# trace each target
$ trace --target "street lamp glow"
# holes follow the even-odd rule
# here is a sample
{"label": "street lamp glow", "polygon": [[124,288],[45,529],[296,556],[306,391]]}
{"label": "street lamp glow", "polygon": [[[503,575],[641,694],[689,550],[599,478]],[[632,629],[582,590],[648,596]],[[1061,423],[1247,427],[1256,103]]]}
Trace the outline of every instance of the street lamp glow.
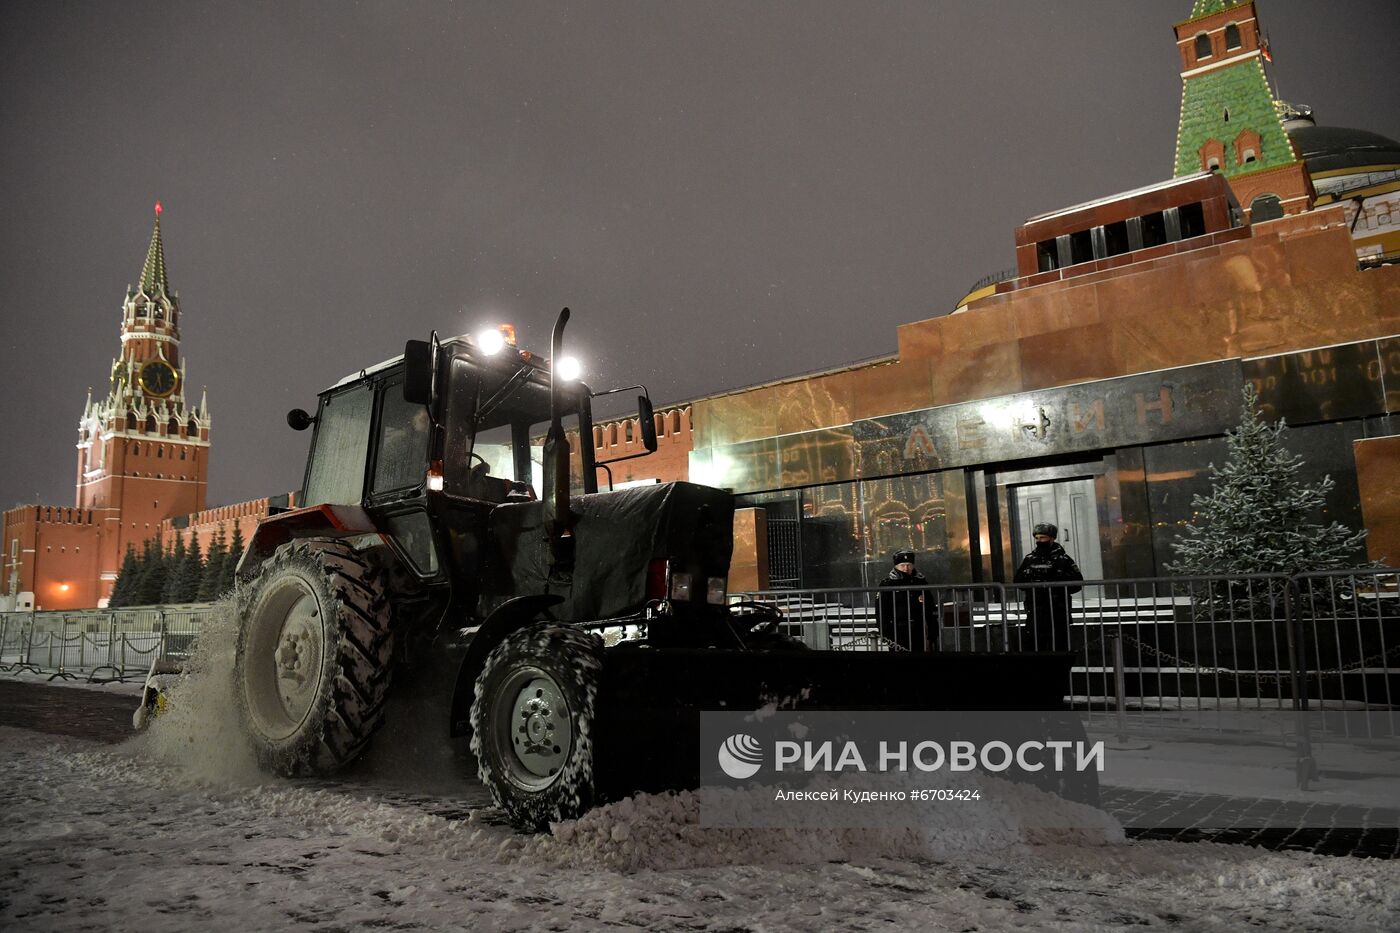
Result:
{"label": "street lamp glow", "polygon": [[477,346],[485,355],[494,355],[502,350],[506,343],[506,338],[498,328],[487,328],[477,334],[476,339]]}
{"label": "street lamp glow", "polygon": [[563,381],[574,381],[580,378],[581,374],[581,364],[577,358],[570,356],[560,357],[555,366],[555,372]]}

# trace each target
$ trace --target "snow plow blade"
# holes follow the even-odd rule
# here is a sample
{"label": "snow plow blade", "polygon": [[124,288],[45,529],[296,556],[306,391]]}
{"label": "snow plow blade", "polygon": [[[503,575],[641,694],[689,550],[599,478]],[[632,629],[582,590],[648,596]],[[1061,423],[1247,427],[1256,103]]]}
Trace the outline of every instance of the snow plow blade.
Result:
{"label": "snow plow blade", "polygon": [[700,712],[754,710],[776,702],[781,710],[1060,710],[1074,657],[1069,653],[1028,653],[1006,654],[803,651],[613,650],[605,653],[595,724],[595,759],[605,796],[615,798],[635,792],[689,789],[700,785]]}

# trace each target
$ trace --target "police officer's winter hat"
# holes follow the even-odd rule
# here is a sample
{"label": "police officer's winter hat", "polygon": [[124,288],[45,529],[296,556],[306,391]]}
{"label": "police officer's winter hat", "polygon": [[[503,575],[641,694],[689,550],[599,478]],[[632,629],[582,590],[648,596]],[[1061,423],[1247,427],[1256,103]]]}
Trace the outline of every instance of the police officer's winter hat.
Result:
{"label": "police officer's winter hat", "polygon": [[893,553],[892,563],[896,565],[903,563],[915,563],[915,556],[914,552],[905,550]]}
{"label": "police officer's winter hat", "polygon": [[1035,524],[1033,531],[1033,536],[1043,534],[1054,538],[1058,538],[1058,530],[1057,526],[1051,523],[1043,523]]}

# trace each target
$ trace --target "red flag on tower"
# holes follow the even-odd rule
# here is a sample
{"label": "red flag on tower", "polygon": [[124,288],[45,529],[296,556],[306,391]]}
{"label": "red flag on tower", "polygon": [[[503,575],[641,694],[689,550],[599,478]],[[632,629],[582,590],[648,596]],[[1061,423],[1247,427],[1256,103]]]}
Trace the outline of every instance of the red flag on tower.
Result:
{"label": "red flag on tower", "polygon": [[1270,49],[1268,38],[1266,38],[1261,41],[1260,48],[1261,55],[1266,62],[1272,63],[1273,59]]}

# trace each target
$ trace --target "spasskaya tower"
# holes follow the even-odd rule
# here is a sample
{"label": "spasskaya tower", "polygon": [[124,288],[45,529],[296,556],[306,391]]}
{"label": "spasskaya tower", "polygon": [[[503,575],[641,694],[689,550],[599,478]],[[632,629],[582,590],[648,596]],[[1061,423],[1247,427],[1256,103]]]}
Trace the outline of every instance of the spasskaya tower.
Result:
{"label": "spasskaya tower", "polygon": [[202,391],[197,406],[191,405],[186,369],[180,353],[181,312],[178,294],[169,288],[161,228],[162,206],[156,203],[153,233],[137,287],[129,286],[121,309],[120,354],[112,363],[107,395],[93,402],[91,390],[79,425],[76,508],[91,510],[101,538],[100,561],[103,596],[107,595],[128,543],[137,548],[157,530],[162,519],[200,511],[206,507],[210,421],[206,397]]}

